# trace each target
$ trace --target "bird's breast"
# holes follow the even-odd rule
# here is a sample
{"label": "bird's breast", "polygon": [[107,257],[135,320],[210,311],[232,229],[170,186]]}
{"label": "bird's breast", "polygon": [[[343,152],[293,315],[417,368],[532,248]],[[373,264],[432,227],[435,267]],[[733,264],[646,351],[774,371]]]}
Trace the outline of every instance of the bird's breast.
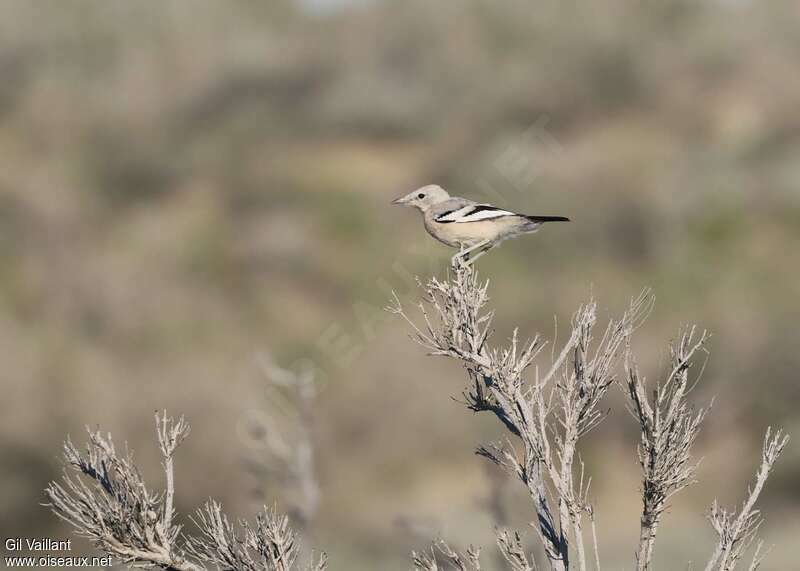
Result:
{"label": "bird's breast", "polygon": [[452,226],[452,225],[437,223],[431,216],[426,215],[424,218],[425,227],[428,233],[437,240],[451,247],[460,247],[462,243],[458,239],[457,233],[447,226]]}

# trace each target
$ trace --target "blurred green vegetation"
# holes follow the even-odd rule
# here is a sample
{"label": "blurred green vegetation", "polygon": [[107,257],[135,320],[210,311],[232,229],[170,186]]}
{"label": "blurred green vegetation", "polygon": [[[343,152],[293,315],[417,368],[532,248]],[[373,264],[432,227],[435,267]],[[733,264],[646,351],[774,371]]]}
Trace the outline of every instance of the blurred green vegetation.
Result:
{"label": "blurred green vegetation", "polygon": [[[192,420],[193,433],[178,464],[183,514],[210,495],[223,500],[235,514],[255,511],[236,427],[242,411],[262,398],[252,355],[267,348],[285,364],[310,356],[328,379],[318,414],[323,505],[313,539],[331,552],[335,569],[406,569],[406,552],[425,543],[408,521],[460,542],[490,543],[492,521],[482,506],[489,480],[471,448],[498,435],[491,421],[466,415],[449,397],[461,393],[461,371],[425,357],[406,339],[404,326],[379,312],[391,288],[411,296],[410,274],[442,270],[447,251],[425,235],[415,214],[388,206],[390,199],[424,183],[439,182],[453,192],[533,213],[569,215],[575,222],[506,244],[480,263],[491,279],[500,340],[514,327],[553,335],[553,315],[564,325],[579,302],[594,294],[607,314],[615,313],[645,285],[654,289],[659,305],[636,341],[643,367],[652,379],[663,367],[664,345],[684,323],[697,322],[716,336],[697,402],[718,396],[701,448],[703,482],[674,501],[655,560],[665,569],[706,554],[695,537],[711,537],[700,511],[716,493],[728,504],[737,501],[754,464],[765,424],[779,424],[799,435],[800,266],[797,252],[800,235],[800,83],[796,1],[689,1],[580,3],[470,0],[456,4],[386,0],[309,11],[288,0],[253,3],[178,1],[163,3],[5,0],[0,5],[0,340],[4,367],[0,380],[0,528],[18,536],[68,533],[39,504],[44,483],[57,475],[59,442],[68,431],[76,440],[84,423],[100,423],[128,442],[153,469],[151,411],[165,407]],[[629,565],[637,527],[636,432],[616,399],[615,413],[584,452],[594,476],[607,567]],[[767,541],[778,545],[763,568],[786,569],[794,561],[789,538],[798,533],[800,455],[790,450],[767,490]],[[331,359],[325,341],[330,333],[353,354],[346,365]],[[526,504],[510,491],[514,523],[524,528]]]}

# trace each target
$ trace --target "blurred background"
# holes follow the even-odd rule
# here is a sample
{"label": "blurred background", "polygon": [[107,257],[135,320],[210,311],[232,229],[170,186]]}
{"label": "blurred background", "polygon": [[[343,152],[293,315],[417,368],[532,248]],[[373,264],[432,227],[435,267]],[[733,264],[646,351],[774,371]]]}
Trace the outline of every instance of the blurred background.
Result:
{"label": "blurred background", "polygon": [[[455,545],[484,544],[487,568],[494,568],[493,526],[519,527],[534,546],[529,503],[519,483],[494,474],[472,450],[502,435],[494,420],[466,412],[457,401],[466,378],[455,363],[430,358],[407,338],[407,326],[382,311],[392,289],[413,301],[413,276],[442,272],[450,252],[425,235],[417,213],[389,206],[390,199],[433,181],[457,194],[530,213],[568,215],[573,221],[506,244],[479,262],[498,312],[496,342],[503,342],[514,328],[561,338],[574,309],[593,294],[604,317],[618,314],[645,285],[653,288],[658,305],[635,341],[641,367],[652,381],[664,372],[666,345],[681,325],[696,323],[712,331],[711,355],[693,401],[716,401],[697,447],[700,483],[674,498],[655,548],[657,569],[704,565],[715,538],[703,515],[715,495],[728,506],[740,502],[758,461],[765,426],[780,425],[800,438],[800,300],[800,73],[800,7],[795,1],[695,0],[572,2],[506,0],[439,3],[420,1],[123,2],[2,0],[0,9],[0,528],[3,536],[68,536],[69,530],[41,507],[43,486],[60,475],[60,444],[67,433],[82,443],[84,424],[99,425],[129,445],[154,487],[162,486],[152,416],[158,408],[186,415],[194,429],[177,458],[178,504],[184,516],[212,495],[234,516],[251,517],[264,501],[291,512],[296,483],[258,468],[270,451],[259,444],[275,405],[262,365],[266,355],[288,370],[314,372],[318,390],[307,415],[319,501],[303,525],[311,544],[330,553],[333,569],[408,569],[408,553],[440,534]],[[612,416],[586,440],[582,453],[591,472],[604,568],[631,568],[638,533],[639,471],[635,455],[638,431],[615,390]],[[800,448],[792,442],[763,495],[764,539],[775,546],[762,569],[793,569],[800,524]]]}

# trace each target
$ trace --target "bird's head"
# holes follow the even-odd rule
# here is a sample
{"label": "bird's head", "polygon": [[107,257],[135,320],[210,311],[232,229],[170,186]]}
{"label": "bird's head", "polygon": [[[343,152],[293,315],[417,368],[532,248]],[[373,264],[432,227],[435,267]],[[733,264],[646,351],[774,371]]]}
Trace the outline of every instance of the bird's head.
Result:
{"label": "bird's head", "polygon": [[448,199],[449,195],[444,189],[437,185],[429,185],[418,189],[404,196],[394,200],[392,204],[414,207],[423,212],[427,211],[431,207]]}

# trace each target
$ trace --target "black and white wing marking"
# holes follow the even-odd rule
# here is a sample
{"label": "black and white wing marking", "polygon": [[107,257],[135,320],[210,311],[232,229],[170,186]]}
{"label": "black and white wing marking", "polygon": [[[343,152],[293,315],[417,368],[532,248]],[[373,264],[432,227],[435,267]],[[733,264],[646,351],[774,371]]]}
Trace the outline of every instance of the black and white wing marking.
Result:
{"label": "black and white wing marking", "polygon": [[519,216],[518,214],[508,211],[486,204],[472,204],[442,213],[433,220],[439,223],[463,223],[476,222],[513,216]]}

